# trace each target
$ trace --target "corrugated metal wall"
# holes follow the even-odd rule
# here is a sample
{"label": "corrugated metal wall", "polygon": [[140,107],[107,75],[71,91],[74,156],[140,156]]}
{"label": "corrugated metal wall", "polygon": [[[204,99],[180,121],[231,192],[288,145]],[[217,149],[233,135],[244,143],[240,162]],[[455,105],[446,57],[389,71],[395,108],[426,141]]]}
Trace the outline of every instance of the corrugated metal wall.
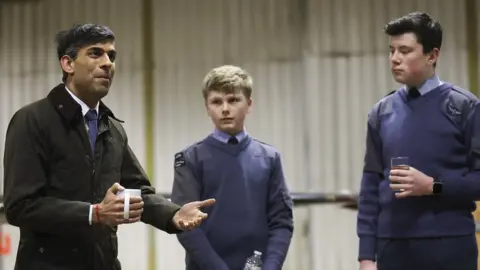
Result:
{"label": "corrugated metal wall", "polygon": [[[467,88],[466,43],[463,2],[446,0],[317,0],[203,0],[159,0],[154,2],[154,34],[155,144],[155,184],[159,191],[169,192],[173,179],[172,163],[174,153],[208,134],[212,128],[204,109],[200,88],[203,77],[210,68],[223,64],[236,64],[245,67],[254,77],[254,110],[247,124],[249,133],[276,146],[283,154],[285,172],[290,188],[295,191],[311,191],[330,192],[344,190],[357,191],[363,159],[366,114],[377,99],[397,86],[391,78],[388,66],[388,41],[382,32],[382,26],[392,18],[414,10],[425,10],[441,20],[445,35],[439,68],[440,77]],[[144,87],[142,77],[141,1],[116,0],[82,1],[45,0],[37,4],[6,6],[0,10],[0,132],[1,142],[9,120],[14,111],[24,104],[44,96],[51,87],[60,81],[61,73],[55,55],[53,40],[55,32],[76,23],[94,22],[108,24],[117,34],[117,48],[120,52],[115,82],[106,102],[123,119],[133,148],[143,164],[145,154],[142,94]],[[343,270],[356,269],[357,240],[355,234],[355,212],[332,206],[316,206],[305,209],[295,209],[296,231],[285,269],[306,270],[314,269]],[[147,227],[141,223],[120,229],[120,256],[126,269],[147,269]],[[182,269],[183,251],[174,236],[158,233],[156,237],[157,269]]]}

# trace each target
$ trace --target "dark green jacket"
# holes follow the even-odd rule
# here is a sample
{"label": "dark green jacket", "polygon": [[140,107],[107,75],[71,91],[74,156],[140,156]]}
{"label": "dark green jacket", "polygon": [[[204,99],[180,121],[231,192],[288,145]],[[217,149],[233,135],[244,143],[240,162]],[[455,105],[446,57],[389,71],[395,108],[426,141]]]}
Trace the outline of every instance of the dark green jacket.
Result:
{"label": "dark green jacket", "polygon": [[104,104],[100,103],[98,136],[96,142],[95,155],[91,153],[90,143],[80,105],[70,95],[62,83],[61,84],[51,90],[47,97],[22,108],[15,113],[8,127],[5,144],[4,167],[4,201],[7,221],[12,225],[19,227],[21,235],[16,262],[16,270],[117,270],[121,268],[118,259],[117,228],[101,225],[89,225],[89,217],[90,205],[101,202],[109,188],[117,181],[126,188],[137,188],[142,190],[144,205],[142,221],[168,233],[178,233],[171,221],[179,206],[156,194],[141,166],[129,146],[125,132],[120,122]]}

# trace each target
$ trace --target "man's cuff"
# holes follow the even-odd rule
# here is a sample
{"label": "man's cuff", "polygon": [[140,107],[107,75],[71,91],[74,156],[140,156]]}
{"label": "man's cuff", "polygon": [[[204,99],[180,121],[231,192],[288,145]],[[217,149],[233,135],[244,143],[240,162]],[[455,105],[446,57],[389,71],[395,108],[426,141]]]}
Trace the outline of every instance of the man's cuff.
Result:
{"label": "man's cuff", "polygon": [[92,225],[92,214],[93,210],[92,212],[93,206],[94,205],[90,205],[89,216],[89,225]]}
{"label": "man's cuff", "polygon": [[180,209],[180,208],[173,213],[172,218],[167,224],[166,229],[166,231],[172,234],[177,234],[183,232],[183,230],[178,229],[173,220],[173,218],[175,215]]}
{"label": "man's cuff", "polygon": [[359,240],[359,252],[358,261],[364,260],[368,260],[375,261],[376,259],[376,237],[372,236],[361,236]]}

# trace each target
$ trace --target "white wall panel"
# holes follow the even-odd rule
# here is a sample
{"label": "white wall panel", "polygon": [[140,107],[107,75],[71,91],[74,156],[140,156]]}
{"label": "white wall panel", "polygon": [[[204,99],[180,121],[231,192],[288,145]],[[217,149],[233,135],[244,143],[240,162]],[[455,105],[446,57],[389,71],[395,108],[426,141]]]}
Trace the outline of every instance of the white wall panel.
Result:
{"label": "white wall panel", "polygon": [[[363,162],[365,124],[368,111],[379,98],[398,86],[391,78],[388,60],[388,38],[382,33],[384,24],[393,18],[415,10],[425,10],[441,21],[444,31],[444,39],[438,71],[440,78],[468,88],[464,1],[436,0],[207,0],[157,0],[152,9],[154,20],[155,113],[155,184],[160,192],[169,192],[173,181],[173,156],[175,152],[207,135],[213,128],[205,112],[201,92],[201,83],[208,70],[223,63],[244,66],[254,77],[254,108],[247,123],[248,132],[258,138],[274,145],[283,153],[285,174],[292,191],[334,192],[342,190],[357,191]],[[145,152],[142,99],[143,73],[140,1],[116,0],[45,0],[35,4],[2,6],[0,13],[0,126],[0,140],[4,141],[4,132],[12,113],[21,106],[44,96],[62,78],[53,43],[54,33],[75,23],[95,22],[108,24],[116,32],[119,55],[115,82],[106,101],[120,119],[124,119],[131,145],[143,164]],[[295,211],[296,230],[285,269],[306,270],[316,269],[341,270],[356,269],[357,239],[355,233],[355,212],[332,206],[319,205]],[[120,228],[120,257],[126,269],[147,269],[147,225],[137,224]],[[160,232],[156,234],[157,269],[183,269],[183,250],[174,237]],[[13,259],[9,258],[5,269],[10,269]],[[0,146],[0,158],[3,153],[3,142]]]}

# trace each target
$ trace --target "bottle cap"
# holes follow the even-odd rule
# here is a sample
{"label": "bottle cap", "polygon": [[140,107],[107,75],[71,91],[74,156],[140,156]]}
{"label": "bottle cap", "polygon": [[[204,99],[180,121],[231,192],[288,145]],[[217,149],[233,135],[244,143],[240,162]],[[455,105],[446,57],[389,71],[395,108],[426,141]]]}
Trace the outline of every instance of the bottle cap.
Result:
{"label": "bottle cap", "polygon": [[258,251],[255,250],[254,253],[256,255],[261,255],[262,253]]}

